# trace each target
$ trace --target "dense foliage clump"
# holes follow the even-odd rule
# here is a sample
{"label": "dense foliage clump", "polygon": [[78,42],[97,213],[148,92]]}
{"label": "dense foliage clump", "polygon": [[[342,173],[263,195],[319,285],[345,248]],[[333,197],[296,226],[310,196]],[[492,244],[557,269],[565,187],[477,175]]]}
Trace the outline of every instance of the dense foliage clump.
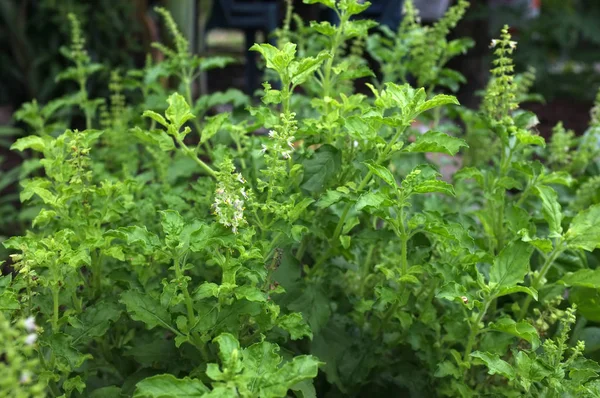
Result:
{"label": "dense foliage clump", "polygon": [[[34,218],[27,233],[5,241],[14,271],[0,278],[0,336],[2,340],[0,385],[8,396],[133,397],[438,396],[600,396],[597,356],[600,228],[598,99],[590,129],[579,137],[559,126],[548,144],[536,131],[537,117],[519,107],[534,79],[532,70],[516,76],[511,57],[517,46],[505,27],[493,45],[492,75],[479,110],[462,108],[452,94],[465,79],[446,64],[473,45],[471,39],[447,39],[469,5],[461,0],[434,26],[423,26],[411,1],[406,1],[406,17],[396,33],[356,17],[370,5],[352,0],[304,0],[333,8],[341,23],[303,22],[290,14],[278,36],[280,45],[256,44],[252,47],[264,60],[269,81],[264,83],[259,106],[236,89],[193,99],[192,86],[201,71],[228,64],[228,58],[201,58],[188,52],[188,44],[167,12],[159,8],[175,45],[155,44],[165,58],[157,63],[149,59],[144,69],[111,73],[109,98],[89,98],[85,81],[102,67],[88,58],[77,18],[71,17],[73,44],[65,52],[74,65],[59,76],[77,82],[78,93],[46,104],[28,103],[17,115],[33,132],[12,146],[31,155],[20,196]],[[84,129],[75,129],[61,116],[66,112],[83,116]],[[378,75],[368,67],[367,53],[380,64]],[[215,105],[230,104],[231,111],[212,115]],[[371,96],[358,93],[365,78]]]}

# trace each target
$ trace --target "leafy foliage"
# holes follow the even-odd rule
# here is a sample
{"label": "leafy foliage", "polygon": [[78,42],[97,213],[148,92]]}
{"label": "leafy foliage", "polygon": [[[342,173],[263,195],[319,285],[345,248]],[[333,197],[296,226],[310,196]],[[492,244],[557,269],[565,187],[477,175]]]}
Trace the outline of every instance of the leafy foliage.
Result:
{"label": "leafy foliage", "polygon": [[[110,78],[111,99],[95,100],[82,93],[76,105],[86,117],[86,130],[48,128],[53,104],[29,104],[21,111],[34,133],[13,143],[14,150],[34,152],[35,172],[22,180],[21,200],[36,214],[27,233],[5,241],[15,272],[0,279],[0,333],[15,341],[0,384],[21,392],[17,370],[31,370],[29,382],[55,396],[213,397],[414,396],[598,396],[597,344],[591,344],[599,317],[597,302],[599,292],[600,205],[595,194],[598,140],[597,119],[582,139],[558,134],[557,141],[569,139],[568,155],[579,159],[576,167],[535,132],[536,116],[517,109],[529,86],[515,79],[511,56],[516,47],[505,28],[496,44],[493,74],[481,111],[466,110],[448,93],[446,60],[468,46],[445,39],[468,5],[462,0],[435,27],[420,26],[410,0],[406,5],[407,16],[391,48],[377,50],[384,65],[398,55],[407,77],[415,65],[427,65],[434,72],[416,76],[427,88],[415,88],[394,74],[378,82],[360,54],[374,23],[355,18],[369,5],[350,0],[305,0],[334,9],[341,21],[337,27],[323,22],[280,31],[281,45],[257,44],[251,48],[263,57],[268,75],[280,84],[265,83],[260,106],[235,91],[194,100],[190,86],[200,70],[222,63],[188,54],[186,42],[167,12],[160,9],[176,46],[154,45],[165,54],[165,61]],[[90,66],[74,19],[73,76],[85,84]],[[450,175],[431,156],[462,159],[465,165]],[[371,77],[371,96],[356,93],[359,77]],[[210,116],[211,105],[232,102],[233,112]],[[485,157],[472,152],[480,137],[486,137]],[[140,103],[128,103],[123,93],[132,89],[140,94]],[[453,113],[461,116],[466,131],[451,127]],[[35,332],[31,338],[20,329],[23,317]],[[178,87],[173,91],[159,83],[169,76]],[[437,48],[430,54],[423,53],[424,42]],[[41,390],[33,387],[21,396],[35,396]],[[428,128],[420,133],[416,121]]]}

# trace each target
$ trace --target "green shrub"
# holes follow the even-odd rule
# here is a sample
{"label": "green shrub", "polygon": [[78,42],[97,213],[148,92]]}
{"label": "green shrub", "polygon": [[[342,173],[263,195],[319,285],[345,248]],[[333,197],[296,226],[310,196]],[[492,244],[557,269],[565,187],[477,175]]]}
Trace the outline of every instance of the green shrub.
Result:
{"label": "green shrub", "polygon": [[[190,87],[201,70],[226,64],[228,59],[204,59],[188,53],[187,44],[166,12],[159,9],[175,39],[175,49],[158,44],[166,59],[127,74],[112,73],[109,100],[89,98],[84,83],[96,67],[87,57],[73,17],[72,67],[61,75],[81,83],[79,94],[42,105],[28,104],[21,113],[35,133],[14,143],[15,150],[34,152],[31,176],[22,182],[21,200],[39,210],[27,234],[5,241],[15,272],[0,279],[1,332],[10,343],[4,348],[0,386],[16,397],[38,396],[42,384],[50,396],[117,397],[450,396],[600,396],[599,365],[592,359],[598,346],[583,344],[597,335],[599,289],[600,205],[597,193],[598,109],[591,129],[580,139],[562,130],[549,145],[535,132],[536,116],[518,109],[532,78],[515,78],[511,56],[516,47],[506,27],[492,44],[495,60],[481,110],[462,109],[455,98],[440,91],[457,88],[462,76],[444,67],[449,59],[467,49],[471,40],[446,40],[469,4],[460,0],[436,26],[422,26],[408,0],[407,17],[397,33],[383,31],[373,40],[374,22],[353,18],[369,6],[352,0],[304,0],[333,8],[341,18],[338,27],[322,22],[279,31],[282,46],[254,45],[278,87],[265,82],[261,105],[252,106],[249,98],[234,90],[193,100]],[[55,111],[67,107],[85,116],[85,130],[68,129]],[[382,76],[376,77],[363,58],[367,50],[381,63]],[[372,96],[359,94],[358,78],[370,77]],[[229,103],[233,111],[207,116],[213,105]],[[167,76],[178,85],[174,93],[162,83]],[[441,161],[455,163],[456,170],[443,169]],[[406,81],[412,76],[423,88],[413,88]],[[17,380],[18,372],[28,370],[27,377]],[[19,325],[25,317],[29,333]],[[428,129],[420,133],[415,120]]]}

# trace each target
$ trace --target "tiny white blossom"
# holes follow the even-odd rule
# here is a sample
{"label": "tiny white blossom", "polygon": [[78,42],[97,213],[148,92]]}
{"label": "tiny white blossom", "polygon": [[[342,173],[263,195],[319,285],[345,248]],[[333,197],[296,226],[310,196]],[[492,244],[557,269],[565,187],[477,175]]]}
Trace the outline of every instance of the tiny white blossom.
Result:
{"label": "tiny white blossom", "polygon": [[498,41],[497,39],[492,39],[491,41],[490,48],[494,48],[497,45]]}
{"label": "tiny white blossom", "polygon": [[285,159],[289,159],[290,157],[290,152],[288,151],[283,151],[282,153],[282,157]]}
{"label": "tiny white blossom", "polygon": [[27,335],[25,339],[25,344],[29,346],[34,344],[37,340],[38,336],[36,333],[31,333]]}
{"label": "tiny white blossom", "polygon": [[32,379],[32,375],[30,371],[29,371],[26,370],[21,373],[20,380],[19,380],[21,384],[26,384],[30,383]]}
{"label": "tiny white blossom", "polygon": [[240,192],[245,199],[248,199],[248,196],[244,188],[242,188],[241,187]]}
{"label": "tiny white blossom", "polygon": [[359,145],[358,141],[354,140],[356,141],[353,141],[353,145],[356,149]]}
{"label": "tiny white blossom", "polygon": [[517,45],[517,42],[515,41],[509,41],[509,47],[510,45],[511,49],[515,49]]}
{"label": "tiny white blossom", "polygon": [[265,154],[268,149],[268,147],[266,145],[262,144],[261,154]]}
{"label": "tiny white blossom", "polygon": [[23,323],[25,328],[28,332],[32,332],[36,330],[37,329],[37,325],[35,323],[35,318],[36,317],[30,316],[26,318]]}
{"label": "tiny white blossom", "polygon": [[242,175],[239,172],[236,177],[237,181],[241,183],[242,184],[244,184],[246,182]]}
{"label": "tiny white blossom", "polygon": [[277,133],[273,130],[270,130],[268,134],[268,135],[270,138],[274,138],[276,134]]}
{"label": "tiny white blossom", "polygon": [[295,148],[293,144],[294,137],[292,136],[288,138],[287,143],[288,147],[293,151],[295,150]]}

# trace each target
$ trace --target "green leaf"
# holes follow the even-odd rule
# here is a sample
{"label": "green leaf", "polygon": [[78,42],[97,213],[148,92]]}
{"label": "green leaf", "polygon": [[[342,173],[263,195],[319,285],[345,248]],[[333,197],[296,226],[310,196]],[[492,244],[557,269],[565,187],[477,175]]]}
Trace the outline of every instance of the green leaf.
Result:
{"label": "green leaf", "polygon": [[314,199],[310,198],[311,197],[306,197],[299,202],[295,204],[293,208],[289,211],[288,216],[288,221],[291,223],[295,222],[299,217],[303,214],[310,204],[314,203]]}
{"label": "green leaf", "polygon": [[446,194],[451,196],[455,195],[454,187],[450,184],[444,181],[439,180],[426,180],[413,187],[412,191],[418,193],[432,193],[437,192]]}
{"label": "green leaf", "polygon": [[539,135],[532,134],[530,130],[519,129],[516,134],[517,139],[521,144],[528,145],[534,145],[538,146],[545,147],[545,141],[543,137]]}
{"label": "green leaf", "polygon": [[371,161],[363,163],[369,168],[371,173],[377,176],[383,180],[387,184],[393,188],[397,188],[397,184],[395,178],[389,169],[386,168]]}
{"label": "green leaf", "polygon": [[290,292],[289,297],[293,297],[293,301],[288,304],[287,307],[290,311],[301,312],[308,323],[313,333],[318,334],[319,330],[326,324],[331,314],[330,304],[328,298],[322,290],[314,284],[310,284],[301,287],[300,292],[292,296],[292,292]]}
{"label": "green leaf", "polygon": [[320,363],[315,356],[305,355],[295,357],[291,362],[287,362],[273,374],[263,378],[263,382],[259,384],[260,397],[271,398],[282,397],[286,395],[289,389],[301,381],[313,379],[317,376]]}
{"label": "green leaf", "polygon": [[175,145],[172,138],[163,130],[154,130],[150,131],[146,130],[142,130],[140,127],[136,126],[130,130],[139,140],[146,144],[157,146],[163,151],[167,152],[175,149]]}
{"label": "green leaf", "polygon": [[307,159],[303,162],[304,172],[304,177],[301,187],[307,191],[316,193],[321,192],[334,180],[341,167],[342,158],[341,153],[338,149],[330,145],[323,145],[317,150],[311,158]]}
{"label": "green leaf", "polygon": [[196,117],[190,112],[190,107],[183,96],[177,93],[173,93],[168,97],[167,101],[169,106],[165,112],[165,116],[174,126],[177,131],[181,128],[181,126],[188,121]]}
{"label": "green leaf", "polygon": [[436,179],[441,175],[429,164],[417,165],[405,178],[402,182],[401,187],[406,194],[440,192],[454,196],[454,189],[452,185],[443,181]]}
{"label": "green leaf", "polygon": [[519,111],[514,117],[515,124],[518,128],[523,129],[530,129],[534,127],[539,124],[539,120],[537,116],[533,112],[527,111]]}
{"label": "green leaf", "polygon": [[322,64],[326,59],[330,57],[329,53],[325,51],[321,51],[316,57],[307,57],[302,59],[298,62],[294,62],[290,68],[290,72],[291,82],[294,85],[299,85],[305,82]]}
{"label": "green leaf", "polygon": [[196,397],[202,397],[210,391],[200,380],[187,377],[179,379],[170,374],[162,374],[144,379],[136,384],[136,388],[133,398],[170,398],[175,397],[179,398]]}
{"label": "green leaf", "polygon": [[121,395],[121,388],[116,386],[109,386],[105,387],[102,387],[94,390],[90,393],[89,398],[111,398],[120,397]]}
{"label": "green leaf", "polygon": [[207,118],[208,123],[204,127],[201,133],[200,144],[203,144],[215,135],[226,120],[230,118],[231,115],[228,112],[224,112]]}
{"label": "green leaf", "polygon": [[46,148],[46,141],[42,137],[34,135],[21,138],[14,142],[10,149],[13,150],[23,151],[27,149],[32,149],[39,152],[43,152]]}
{"label": "green leaf", "polygon": [[90,359],[93,357],[88,354],[83,354],[73,347],[71,336],[61,333],[54,333],[45,342],[51,350],[52,354],[56,359],[54,366],[58,368],[68,369],[72,371],[76,369],[82,365],[86,359]]}
{"label": "green leaf", "polygon": [[219,285],[214,283],[204,282],[197,288],[193,295],[195,300],[201,300],[205,298],[212,297],[218,297]]}
{"label": "green leaf", "polygon": [[171,317],[167,309],[163,308],[158,301],[147,295],[135,290],[130,290],[122,293],[120,301],[125,305],[131,319],[142,322],[150,329],[159,326],[163,327],[172,331],[174,330],[171,325]]}
{"label": "green leaf", "polygon": [[345,197],[343,193],[336,190],[329,190],[323,195],[322,195],[316,205],[319,208],[325,208],[329,207],[334,204],[337,203]]}
{"label": "green leaf", "polygon": [[313,336],[312,332],[310,328],[300,313],[295,312],[290,314],[279,317],[277,321],[278,326],[286,331],[290,334],[292,340],[297,340],[301,339],[305,336],[312,340]]}
{"label": "green leaf", "polygon": [[515,205],[509,206],[506,210],[506,221],[508,221],[508,224],[511,231],[516,234],[523,230],[527,232],[528,225],[529,227],[530,216],[528,212],[522,208]]}
{"label": "green leaf", "polygon": [[539,250],[545,253],[548,253],[552,251],[554,246],[550,239],[546,239],[534,237],[530,237],[528,230],[525,228],[517,232],[523,242],[527,242]]}
{"label": "green leaf", "polygon": [[267,298],[265,293],[261,290],[256,287],[248,285],[238,286],[240,287],[235,288],[234,292],[237,299],[245,299],[249,301],[256,302],[266,302]]}
{"label": "green leaf", "polygon": [[539,177],[539,181],[545,184],[556,184],[565,186],[570,187],[575,180],[569,173],[565,171],[556,171],[558,172],[553,172],[549,174],[545,175]]}
{"label": "green leaf", "polygon": [[534,288],[523,286],[513,286],[511,287],[506,287],[502,288],[495,293],[493,297],[500,297],[511,294],[516,293],[525,293],[531,296],[536,300],[538,300],[538,293]]}
{"label": "green leaf", "polygon": [[449,95],[440,94],[435,96],[431,99],[424,102],[424,103],[417,107],[416,112],[419,114],[424,112],[435,107],[451,104],[460,105],[456,97]]}
{"label": "green leaf", "polygon": [[553,370],[546,367],[534,358],[531,358],[528,354],[523,351],[518,351],[515,356],[516,367],[519,375],[519,383],[528,391],[532,383],[541,381],[552,373]]}
{"label": "green leaf", "polygon": [[274,69],[284,81],[290,81],[288,68],[294,59],[296,51],[296,44],[287,42],[281,50],[267,43],[259,44],[255,44],[248,50],[259,52],[263,57],[265,59],[267,68]]}
{"label": "green leaf", "polygon": [[342,246],[344,249],[348,249],[350,247],[351,241],[351,237],[347,235],[341,235],[339,238]]}
{"label": "green leaf", "polygon": [[466,306],[467,308],[471,309],[473,308],[474,298],[471,294],[469,294],[464,286],[457,283],[452,280],[441,287],[436,295],[437,298],[456,302]]}
{"label": "green leaf", "polygon": [[105,335],[109,328],[111,323],[114,323],[121,316],[122,310],[116,303],[108,301],[101,301],[92,306],[86,308],[74,329],[70,333],[73,339],[72,344],[85,343],[93,338]]}
{"label": "green leaf", "polygon": [[502,375],[512,381],[516,376],[514,368],[507,362],[501,359],[500,359],[499,355],[486,352],[475,351],[469,355],[472,357],[477,358],[484,362],[484,363],[488,368],[488,373],[491,375],[498,374]]}
{"label": "green leaf", "polygon": [[576,248],[586,250],[590,252],[597,248],[600,248],[600,204],[597,204],[577,214],[577,215],[572,221],[569,230],[565,233],[565,238],[568,244],[572,248]]}
{"label": "green leaf", "polygon": [[535,327],[525,321],[516,322],[512,319],[508,318],[501,318],[494,322],[489,324],[490,329],[507,333],[520,338],[532,344],[532,349],[535,350],[539,347],[540,341],[538,333]]}
{"label": "green leaf", "polygon": [[[166,235],[168,245],[176,245],[182,232],[185,225],[185,222],[183,218],[177,211],[172,210],[160,211],[161,217],[161,223],[163,230]],[[173,243],[169,244],[170,240]]]}
{"label": "green leaf", "polygon": [[336,0],[304,0],[302,1],[306,4],[322,4],[329,8],[334,9],[336,8]]}
{"label": "green leaf", "polygon": [[23,188],[20,194],[20,200],[23,202],[28,200],[35,195],[42,199],[43,202],[47,204],[55,204],[57,200],[57,196],[48,189],[51,185],[50,181],[45,180],[41,179],[24,180],[21,184]]}
{"label": "green leaf", "polygon": [[560,204],[558,202],[558,198],[555,190],[550,187],[542,185],[535,186],[535,191],[537,195],[542,201],[542,209],[543,215],[549,226],[550,232],[549,236],[553,238],[560,237],[562,233],[562,212]]}
{"label": "green leaf", "polygon": [[[150,110],[145,110],[142,115],[143,117],[147,117],[152,119],[161,125],[165,127],[169,127],[167,122],[162,115]],[[138,128],[139,129],[140,128],[136,126],[136,128]]]}
{"label": "green leaf", "polygon": [[406,152],[435,152],[447,154],[453,156],[459,151],[461,147],[468,147],[467,143],[463,140],[438,131],[429,131],[425,133],[418,135],[415,142],[402,150]]}
{"label": "green leaf", "polygon": [[584,269],[574,272],[570,272],[563,276],[558,282],[568,286],[572,286],[585,287],[591,288],[600,289],[600,268],[598,268],[593,270],[589,269]]}
{"label": "green leaf", "polygon": [[530,267],[530,257],[533,251],[533,247],[525,242],[519,241],[515,241],[507,245],[494,260],[489,273],[490,278],[490,282],[499,288],[515,286],[523,281],[525,276],[528,272]]}
{"label": "green leaf", "polygon": [[366,207],[370,207],[375,209],[379,208],[382,204],[391,205],[392,203],[390,199],[385,193],[379,192],[368,191],[368,192],[362,194],[358,199],[356,203],[356,210],[360,211]]}
{"label": "green leaf", "polygon": [[21,306],[16,293],[10,290],[5,290],[0,293],[0,311],[14,311],[19,310]]}
{"label": "green leaf", "polygon": [[359,14],[366,10],[371,6],[371,2],[368,1],[362,2],[351,1],[347,3],[347,12],[349,16],[351,16]]}
{"label": "green leaf", "polygon": [[589,321],[600,322],[600,289],[574,286],[569,289],[569,294],[568,298],[569,302],[577,306],[577,312],[585,317]]}

